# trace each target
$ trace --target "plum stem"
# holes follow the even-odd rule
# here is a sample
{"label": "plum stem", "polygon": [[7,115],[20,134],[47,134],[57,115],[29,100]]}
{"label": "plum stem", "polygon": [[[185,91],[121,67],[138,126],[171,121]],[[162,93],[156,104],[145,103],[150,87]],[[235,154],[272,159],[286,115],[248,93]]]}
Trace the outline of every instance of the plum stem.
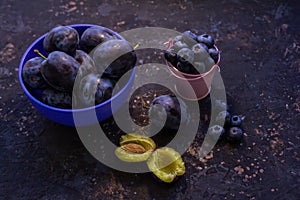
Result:
{"label": "plum stem", "polygon": [[133,49],[135,50],[136,49],[140,46],[140,43],[137,43],[134,47]]}
{"label": "plum stem", "polygon": [[47,60],[49,59],[43,55],[43,54],[38,51],[40,50],[34,49],[35,54],[36,53],[44,59]]}

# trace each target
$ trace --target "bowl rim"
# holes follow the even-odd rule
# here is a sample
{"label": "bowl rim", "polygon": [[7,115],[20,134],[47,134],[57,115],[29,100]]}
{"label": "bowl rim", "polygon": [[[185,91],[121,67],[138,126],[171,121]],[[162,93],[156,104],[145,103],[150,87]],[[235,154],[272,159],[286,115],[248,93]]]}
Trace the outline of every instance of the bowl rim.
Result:
{"label": "bowl rim", "polygon": [[[132,69],[132,71],[129,79],[126,84],[122,87],[122,89],[115,94],[115,95],[103,102],[99,104],[92,106],[84,108],[74,109],[68,109],[58,108],[45,104],[32,95],[26,87],[23,81],[22,74],[22,70],[25,63],[24,62],[26,57],[36,44],[37,43],[45,38],[48,33],[49,32],[47,32],[32,42],[30,46],[28,47],[27,48],[21,59],[19,66],[19,71],[18,73],[20,84],[23,90],[29,99],[33,101],[40,106],[46,108],[50,110],[67,113],[80,112],[84,112],[92,110],[95,110],[108,104],[109,104],[120,96],[124,91],[128,87],[129,87],[135,76],[135,65]],[[106,27],[100,26],[102,25],[90,24],[70,24],[72,25],[65,25],[74,28],[81,27],[85,27],[90,28],[88,27],[98,26],[103,28],[109,31],[115,35],[122,39],[124,39],[123,37],[116,32]]]}

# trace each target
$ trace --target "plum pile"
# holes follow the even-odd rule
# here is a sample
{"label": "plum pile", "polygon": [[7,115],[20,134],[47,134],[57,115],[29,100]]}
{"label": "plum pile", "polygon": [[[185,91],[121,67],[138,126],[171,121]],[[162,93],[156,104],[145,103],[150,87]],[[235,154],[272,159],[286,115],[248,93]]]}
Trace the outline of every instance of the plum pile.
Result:
{"label": "plum pile", "polygon": [[46,57],[40,54],[38,50],[34,50],[42,57],[36,57],[32,58],[26,62],[22,70],[22,77],[29,91],[42,90],[39,93],[31,92],[37,99],[46,104],[55,107],[68,109],[72,107],[72,98],[74,98],[77,107],[85,107],[95,105],[103,102],[111,98],[116,81],[128,71],[134,67],[136,62],[136,55],[134,50],[130,43],[124,40],[118,39],[109,30],[99,26],[93,26],[86,29],[80,37],[76,29],[69,26],[60,26],[54,28],[48,32],[43,41],[43,48],[49,55]]}
{"label": "plum pile", "polygon": [[182,33],[184,34],[175,37],[171,40],[171,44],[164,54],[165,59],[177,69],[183,73],[192,74],[201,74],[206,72],[210,70],[212,66],[218,63],[219,56],[219,52],[215,46],[215,42],[212,36],[207,34],[202,34],[197,36],[196,34],[189,30]]}

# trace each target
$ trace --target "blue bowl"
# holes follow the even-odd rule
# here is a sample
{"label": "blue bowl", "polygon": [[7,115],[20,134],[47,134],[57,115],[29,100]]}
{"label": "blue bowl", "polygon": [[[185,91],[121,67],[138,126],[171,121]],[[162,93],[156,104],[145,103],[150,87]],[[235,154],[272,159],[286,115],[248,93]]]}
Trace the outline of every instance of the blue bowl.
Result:
{"label": "blue bowl", "polygon": [[[66,109],[56,108],[45,104],[40,101],[32,95],[33,92],[28,90],[23,81],[22,76],[22,70],[25,63],[30,59],[34,57],[38,56],[34,51],[34,49],[38,49],[42,54],[47,55],[47,54],[43,48],[43,41],[46,35],[45,34],[39,38],[32,43],[26,51],[23,56],[20,63],[19,68],[19,80],[22,88],[34,107],[44,116],[49,119],[60,124],[68,126],[75,126],[74,120],[73,116],[76,116],[76,126],[85,126],[97,123],[102,121],[112,116],[126,101],[128,97],[132,87],[134,81],[135,69],[133,69],[127,82],[122,89],[109,99],[103,103],[90,107],[79,109]],[[80,37],[87,28],[97,25],[87,24],[77,24],[69,26],[77,30]],[[119,39],[125,39],[117,33],[107,28],[105,28]],[[111,106],[112,102],[113,102],[114,107]],[[34,91],[37,92],[42,92],[40,91]]]}

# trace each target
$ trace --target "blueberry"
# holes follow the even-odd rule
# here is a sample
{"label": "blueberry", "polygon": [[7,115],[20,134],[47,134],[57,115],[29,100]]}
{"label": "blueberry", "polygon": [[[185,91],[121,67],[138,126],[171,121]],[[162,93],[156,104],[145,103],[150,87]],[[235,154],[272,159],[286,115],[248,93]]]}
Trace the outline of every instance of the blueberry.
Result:
{"label": "blueberry", "polygon": [[202,43],[204,43],[208,48],[212,48],[213,47],[215,43],[214,44],[214,40],[212,36],[207,34],[201,34],[203,35],[199,35],[197,38],[197,42]]}
{"label": "blueberry", "polygon": [[82,35],[80,41],[79,45],[81,49],[87,53],[89,53],[96,47],[100,44],[111,39],[114,39],[114,35],[109,30],[99,26],[94,26],[85,30]]}
{"label": "blueberry", "polygon": [[231,118],[230,122],[231,124],[231,126],[241,127],[242,123],[242,121],[241,117],[237,115],[233,115]]}
{"label": "blueberry", "polygon": [[194,66],[194,65],[189,62],[185,61],[186,60],[182,60],[178,62],[176,68],[180,71],[184,73],[191,74],[199,74],[199,70],[198,72],[197,70]]}
{"label": "blueberry", "polygon": [[183,41],[183,35],[179,35],[175,36],[173,40],[175,44],[177,41]]}
{"label": "blueberry", "polygon": [[216,108],[218,111],[222,111],[227,110],[228,111],[229,110],[229,106],[228,105],[225,101],[221,100],[216,100],[214,103],[215,110]]}
{"label": "blueberry", "polygon": [[191,63],[195,62],[194,61],[194,56],[195,56],[194,52],[191,49],[187,48],[182,48],[182,49],[178,51],[177,55],[177,59],[180,61],[185,61]]}
{"label": "blueberry", "polygon": [[58,108],[63,108],[67,109],[72,107],[72,99],[70,94],[65,92],[58,91],[49,87],[42,92],[41,97],[40,97],[42,102],[48,105]]}
{"label": "blueberry", "polygon": [[68,54],[73,56],[74,55],[79,42],[79,37],[78,33],[74,28],[67,26],[60,26],[52,29],[46,36],[43,42],[43,46],[46,51],[50,53],[50,52],[57,51],[62,51]]}
{"label": "blueberry", "polygon": [[197,41],[197,35],[190,30],[188,30],[182,33],[188,36],[196,41]]}
{"label": "blueberry", "polygon": [[195,62],[193,66],[194,66],[194,67],[197,71],[198,72],[193,74],[199,74],[200,73],[201,74],[206,72],[206,67],[204,63],[202,62]]}
{"label": "blueberry", "polygon": [[205,68],[206,66],[206,71],[208,71],[212,68],[213,64],[214,66],[215,64],[214,60],[210,57],[208,57],[204,60]]}
{"label": "blueberry", "polygon": [[216,121],[219,125],[224,125],[222,124],[223,122],[225,127],[227,127],[231,125],[231,115],[228,111],[224,110],[220,112],[219,112],[217,116],[216,117]]}
{"label": "blueberry", "polygon": [[[189,116],[187,112],[187,108],[186,104],[182,101],[180,101],[174,96],[166,95],[162,95],[153,99],[150,105],[149,113],[152,123],[157,126],[162,127],[169,129],[178,129],[180,124],[181,119],[181,117],[183,122],[187,122],[189,120]],[[166,118],[166,121],[164,125],[163,123],[163,119]],[[180,105],[180,103],[182,106],[182,111]]]}
{"label": "blueberry", "polygon": [[34,57],[26,62],[22,70],[22,76],[24,81],[30,88],[35,89],[42,89],[47,87],[47,85],[41,73],[41,65],[44,59],[40,57]]}
{"label": "blueberry", "polygon": [[207,51],[203,45],[204,44],[197,43],[199,44],[195,44],[192,48],[193,53],[194,51],[195,57],[195,61],[199,61],[203,62],[205,60],[209,57],[209,55]]}
{"label": "blueberry", "polygon": [[78,69],[80,65],[74,58],[63,52],[57,51],[53,51],[55,52],[50,53],[48,57],[48,59],[43,61],[41,67],[41,72],[44,78],[49,85],[56,89],[60,91],[64,91],[71,92],[73,89],[74,84]]}
{"label": "blueberry", "polygon": [[208,51],[210,56],[214,61],[216,64],[218,62],[219,56],[219,51],[218,50],[214,48],[210,48]]}
{"label": "blueberry", "polygon": [[176,67],[178,62],[177,55],[178,54],[174,53],[174,49],[168,49],[164,51],[164,55],[165,59],[175,67]]}
{"label": "blueberry", "polygon": [[215,137],[213,138],[218,138],[224,134],[225,134],[225,130],[222,126],[218,125],[214,125],[209,128],[207,133],[211,136]]}
{"label": "blueberry", "polygon": [[242,140],[243,136],[243,132],[241,128],[237,127],[231,127],[226,133],[226,138],[229,142],[234,143],[240,143]]}
{"label": "blueberry", "polygon": [[125,74],[126,72],[134,67],[137,59],[136,54],[132,47],[128,41],[122,40],[113,39],[105,42],[98,46],[95,50],[93,54],[93,58],[96,64],[96,67],[99,73],[103,72],[105,69],[104,73],[107,77],[114,78],[118,79],[119,78]]}
{"label": "blueberry", "polygon": [[175,52],[177,52],[183,48],[188,48],[188,46],[185,42],[181,41],[176,41],[175,43],[174,41],[173,47],[171,48],[173,48]]}

